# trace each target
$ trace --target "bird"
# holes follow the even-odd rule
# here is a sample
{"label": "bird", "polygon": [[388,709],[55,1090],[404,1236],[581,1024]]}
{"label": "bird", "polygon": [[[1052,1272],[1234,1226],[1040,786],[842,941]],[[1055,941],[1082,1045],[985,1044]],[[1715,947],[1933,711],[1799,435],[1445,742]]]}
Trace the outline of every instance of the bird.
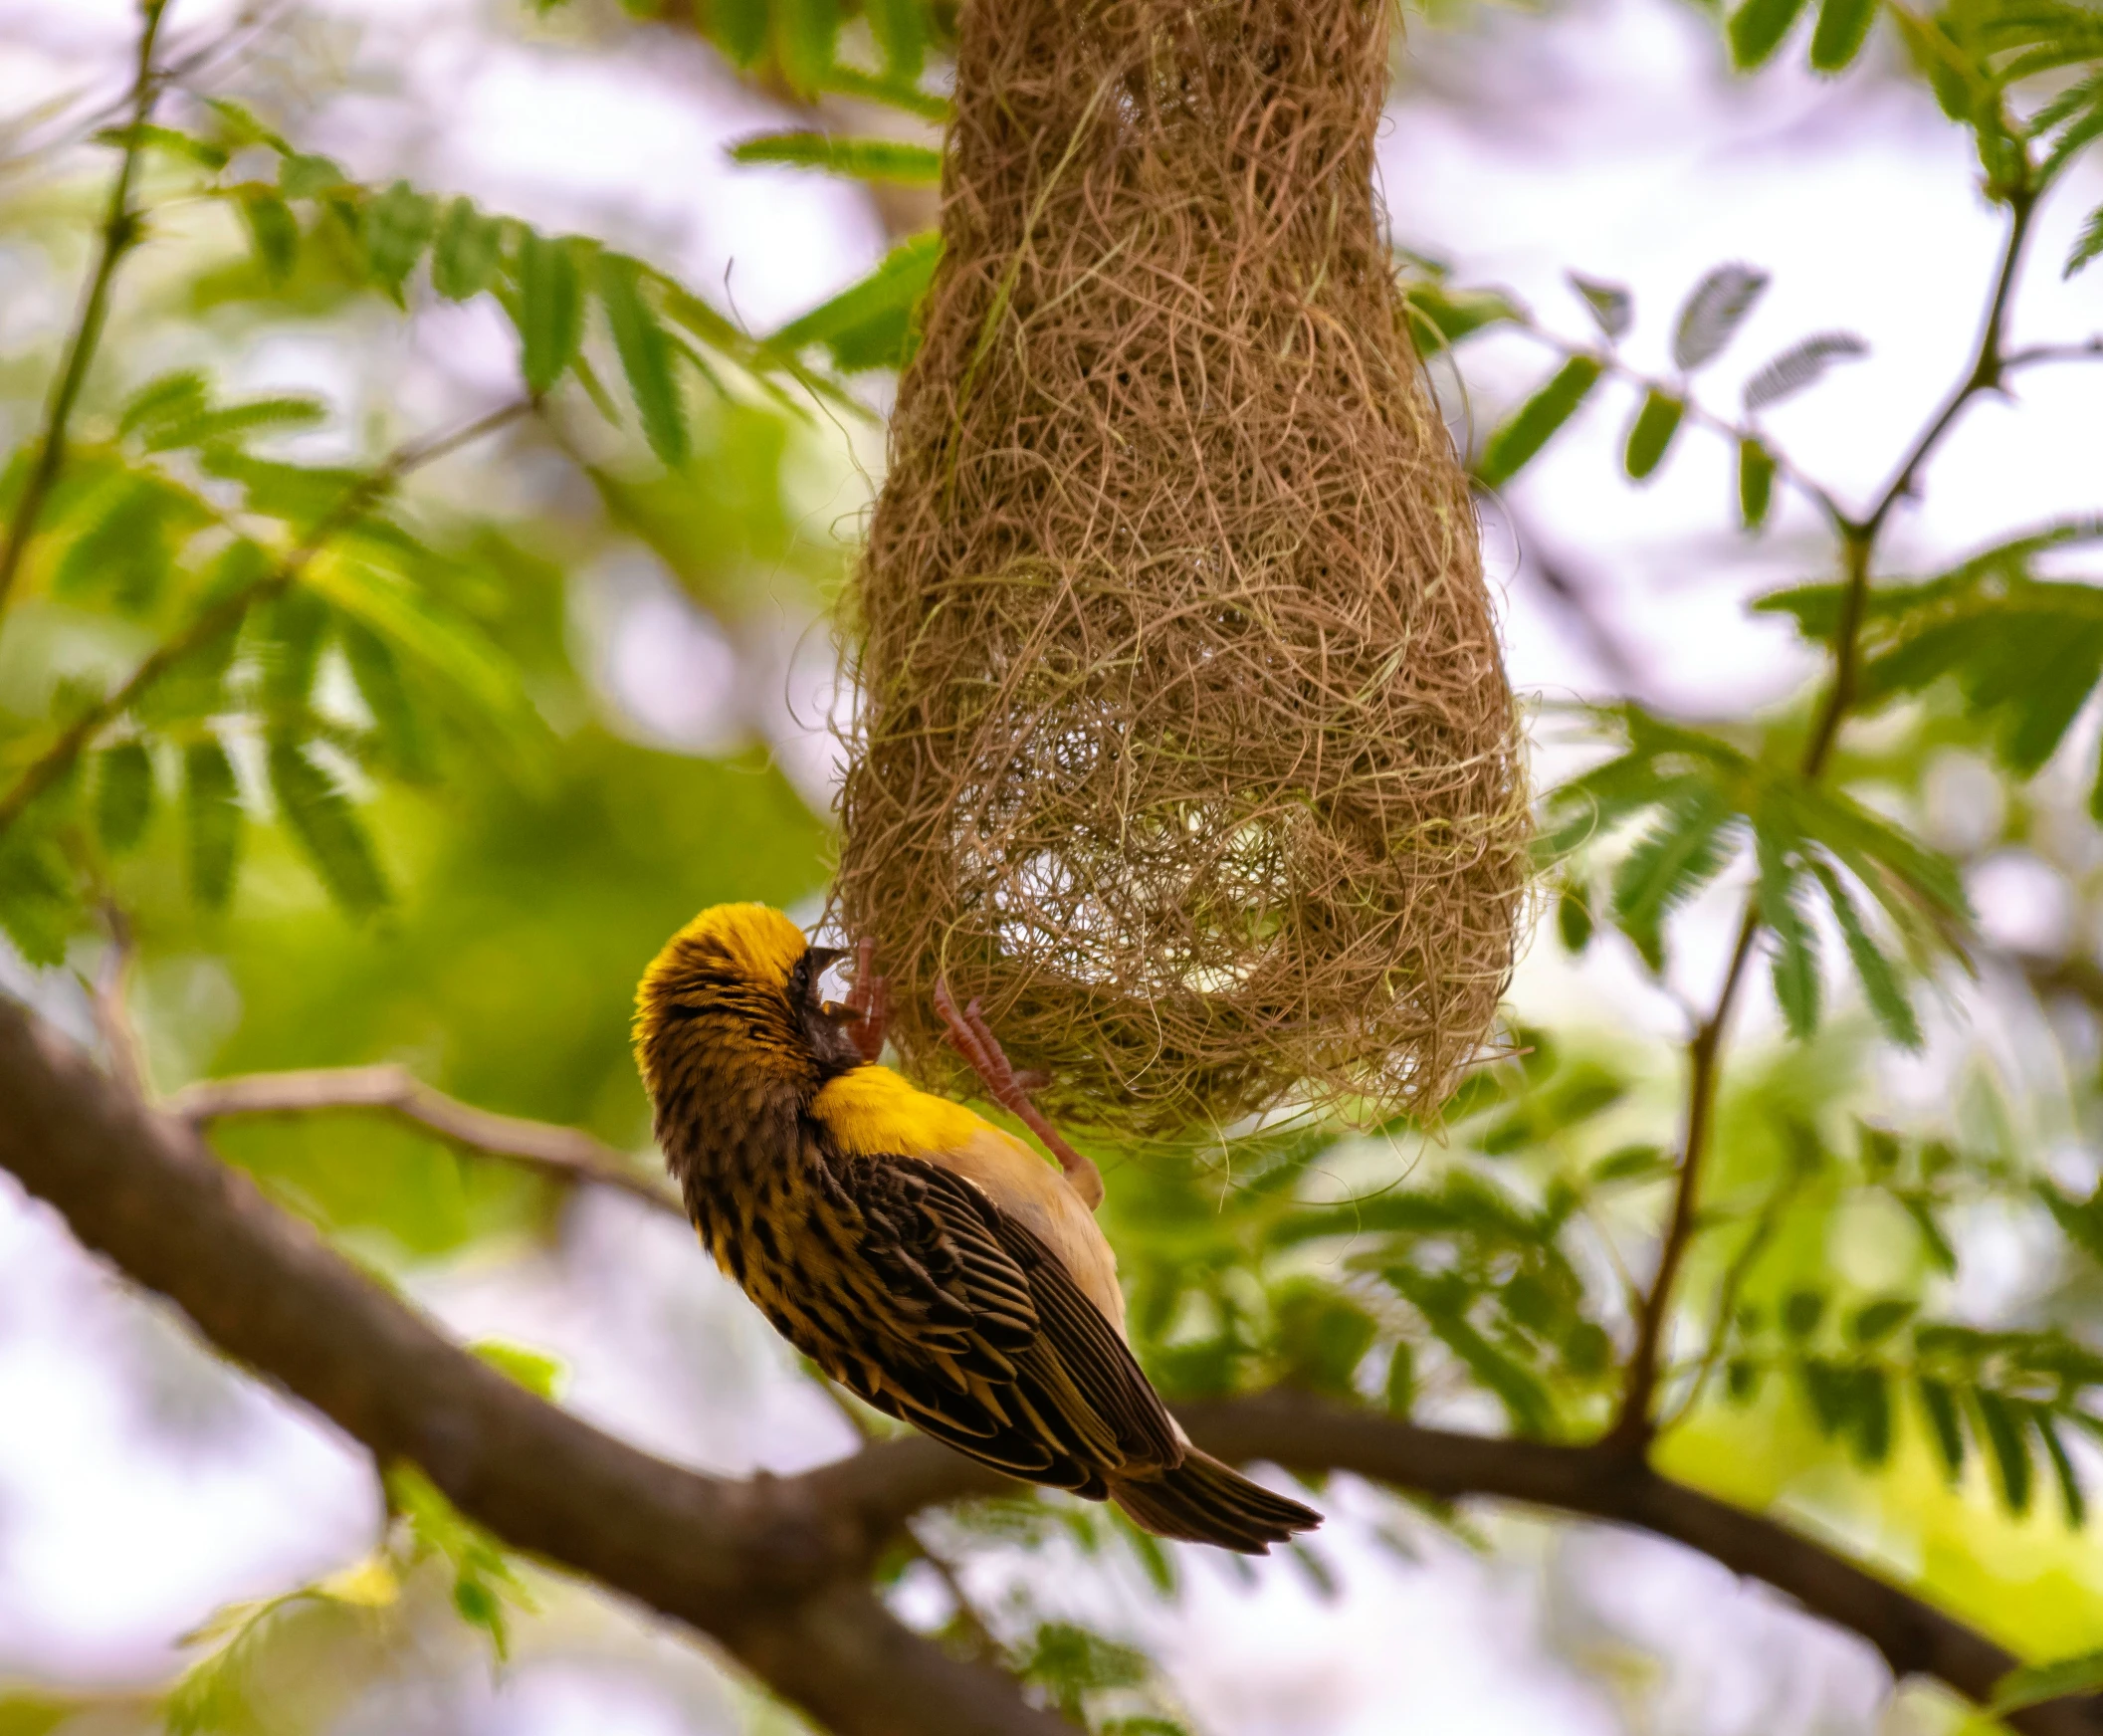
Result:
{"label": "bird", "polygon": [[966,1106],[921,1090],[878,1061],[886,999],[866,941],[857,949],[853,990],[843,1001],[825,998],[820,980],[850,954],[812,944],[783,912],[739,902],[705,909],[660,951],[638,985],[634,1041],[663,1155],[705,1247],[779,1333],[835,1383],[878,1410],[1013,1477],[1114,1504],[1149,1533],[1256,1555],[1322,1523],[1321,1513],[1259,1485],[1193,1445],[1153,1388],[1130,1349],[1114,1252],[1092,1214],[1103,1194],[1097,1170],[1048,1128],[973,1003],[960,1013],[943,983],[935,999],[955,1043],[989,1086],[1057,1154],[1060,1168]]}

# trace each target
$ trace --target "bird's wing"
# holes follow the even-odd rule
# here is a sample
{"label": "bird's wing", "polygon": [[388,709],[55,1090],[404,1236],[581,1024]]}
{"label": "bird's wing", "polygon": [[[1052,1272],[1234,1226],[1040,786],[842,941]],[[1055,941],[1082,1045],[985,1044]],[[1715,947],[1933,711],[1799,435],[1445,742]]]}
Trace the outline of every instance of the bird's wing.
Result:
{"label": "bird's wing", "polygon": [[847,1259],[839,1323],[820,1346],[804,1345],[831,1375],[872,1403],[984,1461],[1030,1478],[1100,1494],[1104,1476],[1154,1471],[1178,1463],[1183,1452],[1173,1423],[1120,1336],[1044,1241],[964,1179],[924,1158],[897,1154],[839,1155],[816,1129],[820,1158],[853,1258]]}

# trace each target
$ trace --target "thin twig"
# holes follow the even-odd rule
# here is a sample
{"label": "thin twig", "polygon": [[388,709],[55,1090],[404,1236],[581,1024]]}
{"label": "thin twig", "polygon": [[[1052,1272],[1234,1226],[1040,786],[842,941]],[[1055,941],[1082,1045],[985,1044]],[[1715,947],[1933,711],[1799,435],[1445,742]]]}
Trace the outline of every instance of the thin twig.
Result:
{"label": "thin twig", "polygon": [[[1967,370],[1906,452],[1872,508],[1858,520],[1831,508],[1841,539],[1845,584],[1834,646],[1832,675],[1798,767],[1806,780],[1820,777],[1857,693],[1860,630],[1877,541],[1897,503],[1911,493],[1925,464],[1976,396],[2000,387],[2005,370],[2004,342],[2007,318],[2037,198],[2027,180],[2006,194],[2011,217],[1977,342]],[[1699,1191],[1712,1128],[1724,1038],[1762,923],[1757,894],[1747,899],[1737,941],[1712,1012],[1688,1041],[1688,1095],[1682,1160],[1655,1277],[1639,1312],[1620,1408],[1605,1437],[1606,1445],[1635,1455],[1646,1449],[1659,1426],[1653,1414],[1664,1333],[1677,1280],[1698,1222]]]}
{"label": "thin twig", "polygon": [[151,62],[167,0],[144,0],[130,104],[131,126],[123,146],[101,233],[99,249],[46,410],[38,451],[0,545],[0,614],[4,610],[44,505],[63,467],[69,424],[104,329],[111,285],[119,262],[140,240],[143,227],[130,199],[142,143],[141,130],[151,114],[160,87]]}
{"label": "thin twig", "polygon": [[364,1067],[270,1072],[199,1081],[177,1091],[157,1106],[165,1113],[199,1128],[224,1119],[343,1113],[382,1113],[432,1132],[449,1145],[528,1169],[567,1186],[592,1185],[618,1190],[661,1210],[684,1217],[681,1203],[665,1189],[636,1170],[621,1153],[581,1130],[495,1113],[465,1104],[421,1082],[401,1066],[384,1064]]}
{"label": "thin twig", "polygon": [[532,408],[529,401],[520,399],[451,432],[425,441],[405,444],[345,492],[341,500],[311,529],[284,559],[263,576],[204,610],[185,628],[146,656],[121,685],[80,715],[0,797],[1,834],[39,794],[59,780],[106,724],[118,717],[185,657],[237,627],[253,607],[289,588],[326,543],[356,523],[409,474],[508,424]]}

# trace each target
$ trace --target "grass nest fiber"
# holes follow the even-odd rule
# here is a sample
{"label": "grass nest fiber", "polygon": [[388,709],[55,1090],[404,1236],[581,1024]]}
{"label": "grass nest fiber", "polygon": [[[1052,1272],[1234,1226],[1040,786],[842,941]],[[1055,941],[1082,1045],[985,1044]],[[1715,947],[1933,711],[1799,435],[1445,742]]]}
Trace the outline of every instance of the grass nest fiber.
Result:
{"label": "grass nest fiber", "polygon": [[1470,495],[1410,341],[1371,186],[1393,0],[973,0],[964,10],[941,214],[945,253],[924,310],[922,345],[901,382],[888,471],[850,606],[859,711],[850,729],[836,911],[848,931],[876,941],[906,1066],[940,1086],[963,1080],[929,1002],[938,974],[983,1009],[1016,1064],[1048,1070],[1047,1111],[1113,1136],[1169,1136],[1286,1103],[1311,1103],[1361,1122],[1436,1111],[1487,1034],[1512,966],[1529,831],[1520,736],[1487,594]]}

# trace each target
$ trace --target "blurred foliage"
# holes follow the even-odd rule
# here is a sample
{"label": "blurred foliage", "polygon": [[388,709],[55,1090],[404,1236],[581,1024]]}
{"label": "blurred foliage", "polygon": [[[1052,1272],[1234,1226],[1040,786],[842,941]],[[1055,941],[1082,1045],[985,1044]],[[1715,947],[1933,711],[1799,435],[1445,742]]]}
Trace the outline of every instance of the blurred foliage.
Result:
{"label": "blurred foliage", "polygon": [[[135,120],[90,128],[99,168],[132,165],[135,212],[65,155],[0,182],[11,238],[55,287],[105,263],[125,284],[105,326],[0,367],[0,510],[20,563],[0,610],[0,969],[44,998],[90,989],[117,933],[139,949],[134,1008],[161,1089],[200,1075],[396,1060],[464,1100],[645,1146],[648,1116],[626,1049],[631,983],[664,937],[703,904],[736,896],[813,909],[826,883],[827,821],[778,765],[750,709],[710,752],[651,745],[592,636],[609,563],[645,555],[693,618],[767,682],[774,624],[817,621],[849,554],[811,523],[802,474],[870,414],[851,377],[905,363],[940,238],[906,233],[868,277],[760,337],[671,274],[596,237],[544,232],[442,187],[361,184],[302,142],[263,72],[218,84],[177,77]],[[1777,449],[1760,416],[1868,350],[1857,333],[1815,329],[1762,363],[1727,417],[1695,390],[1768,286],[1762,272],[1720,263],[1673,313],[1668,376],[1638,374],[1618,348],[1645,314],[1625,287],[1572,275],[1591,336],[1564,340],[1509,294],[1406,251],[1397,266],[1419,350],[1465,376],[1477,333],[1522,331],[1554,353],[1472,456],[1484,489],[1509,486],[1608,381],[1639,405],[1607,461],[1641,484],[1695,439],[1729,442],[1737,481],[1721,512],[1755,536],[1789,495],[1827,514],[1835,574],[1759,600],[1851,669],[1844,707],[1875,722],[1817,748],[1813,705],[1696,726],[1627,704],[1573,716],[1603,757],[1547,796],[1543,854],[1562,951],[1676,991],[1675,942],[1740,898],[1782,1021],[1772,1042],[1728,1056],[1662,1371],[1663,1463],[1752,1505],[1835,1487],[1924,1550],[1927,1589],[2025,1650],[2074,1649],[2103,1590],[2071,1563],[2103,1427],[2103,1191],[2047,1164],[2038,1130],[2057,1114],[2092,1152],[2103,1104],[2094,1058],[2069,1039],[2062,1102],[2039,1103],[1946,1016],[1998,969],[2103,1010],[2103,968],[2087,955],[1996,961],[1971,928],[1964,870],[1996,850],[2049,859],[2093,909],[2103,775],[2064,788],[2103,670],[2095,520],[2019,527],[1948,570],[1905,575]],[[1610,1423],[1683,1138],[1683,1059],[1588,1009],[1542,1028],[1516,1023],[1435,1129],[1397,1125],[1368,1138],[1287,1123],[1178,1152],[1101,1153],[1139,1354],[1171,1399],[1287,1385],[1397,1414],[1578,1442]],[[955,8],[913,0],[632,0],[572,46],[648,31],[699,32],[737,73],[810,119],[738,143],[737,159],[892,184],[927,184]],[[336,1702],[288,1694],[269,1657],[354,1643],[385,1655],[444,1605],[500,1654],[534,1606],[522,1572],[410,1471],[392,1469],[380,1548],[345,1573],[213,1618],[163,1709],[175,1731],[317,1726]],[[2103,39],[2091,8],[2032,0],[1960,0],[1938,12],[1819,0],[1805,53],[1836,76],[1886,33],[1976,153],[2013,235],[2103,131]],[[359,1118],[224,1125],[221,1153],[385,1271],[548,1231],[559,1202],[543,1182]],[[289,331],[349,347],[468,305],[511,333],[511,395],[424,425],[381,383],[366,398],[241,388],[237,356]],[[944,1630],[959,1647],[993,1650],[1046,1705],[1126,1736],[1187,1727],[1148,1656],[1020,1591]],[[950,1551],[1070,1550],[1151,1598],[1179,1595],[1178,1554],[1098,1509],[1018,1496],[944,1516]],[[2048,1257],[1982,1313],[1972,1249],[1981,1224],[2014,1222]],[[1955,764],[1989,779],[1998,817],[1956,856],[1937,846],[1937,781]],[[1719,25],[1741,68],[1782,54],[1807,0],[1743,0]],[[87,1704],[28,1693],[0,1700],[0,1732],[52,1730]],[[1924,1048],[1947,1087],[1930,1107],[1893,1099],[1888,1063]],[[560,1371],[533,1351],[494,1344],[490,1361],[544,1393]],[[77,350],[83,391],[55,445],[49,394]],[[1993,1561],[2025,1549],[2057,1575],[2012,1590]],[[1319,1538],[1291,1558],[1319,1590],[1336,1583]],[[2068,273],[2103,249],[2103,212],[2084,218]],[[2004,1695],[2095,1675],[2079,1658]]]}

